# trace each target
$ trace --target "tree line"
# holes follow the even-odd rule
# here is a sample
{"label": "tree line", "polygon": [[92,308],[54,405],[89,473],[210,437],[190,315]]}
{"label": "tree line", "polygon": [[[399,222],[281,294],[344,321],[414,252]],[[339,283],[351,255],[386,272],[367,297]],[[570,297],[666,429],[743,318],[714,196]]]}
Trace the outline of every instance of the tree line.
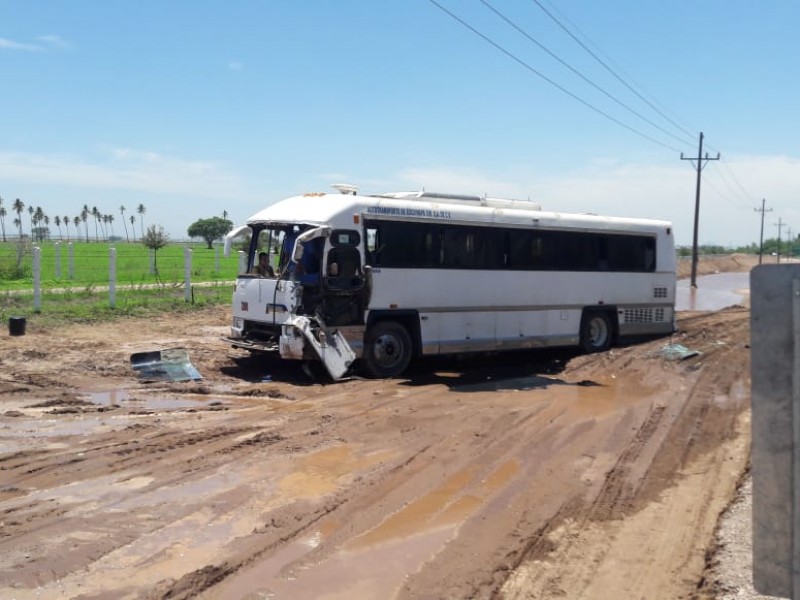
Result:
{"label": "tree line", "polygon": [[[94,218],[94,239],[97,243],[101,239],[108,240],[115,236],[114,228],[115,214],[103,214],[96,206],[91,208],[85,204],[78,215],[72,217],[68,215],[57,215],[51,218],[40,206],[27,205],[18,197],[7,209],[4,198],[0,197],[0,232],[3,242],[7,241],[6,218],[16,214],[12,222],[17,231],[18,238],[22,240],[25,236],[24,212],[28,214],[28,232],[31,240],[42,241],[50,238],[50,223],[58,229],[60,239],[64,239],[63,226],[65,230],[67,240],[84,238],[86,242],[90,241],[89,220]],[[138,216],[141,240],[145,238],[146,234],[143,221],[146,210],[145,205],[140,203],[133,214],[126,218],[125,213],[128,209],[123,204],[119,208],[126,241],[136,241],[136,221]],[[70,235],[70,225],[74,228],[74,235]],[[128,226],[130,221],[130,233]]]}

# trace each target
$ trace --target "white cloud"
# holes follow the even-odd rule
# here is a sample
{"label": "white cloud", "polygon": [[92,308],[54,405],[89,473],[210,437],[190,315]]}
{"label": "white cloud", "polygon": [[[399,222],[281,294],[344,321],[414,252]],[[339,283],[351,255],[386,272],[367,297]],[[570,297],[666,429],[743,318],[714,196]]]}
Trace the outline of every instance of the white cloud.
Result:
{"label": "white cloud", "polygon": [[230,61],[228,64],[228,68],[231,70],[236,71],[240,71],[244,69],[244,65],[240,62],[236,61]]}
{"label": "white cloud", "polygon": [[41,51],[45,49],[42,46],[34,44],[29,44],[17,42],[4,38],[0,38],[0,49],[16,50],[27,51]]}
{"label": "white cloud", "polygon": [[[366,179],[350,175],[345,180],[360,185],[364,192],[419,190],[481,195],[518,199],[530,199],[541,204],[544,210],[567,212],[588,212],[613,216],[626,216],[669,220],[673,223],[678,245],[692,244],[696,179],[694,170],[682,163],[659,165],[611,162],[599,160],[569,171],[538,173],[529,167],[510,167],[496,172],[464,167],[408,167],[384,179]],[[727,163],[734,175],[730,185],[725,185],[713,170],[720,167],[711,162],[703,172],[699,232],[700,244],[742,245],[757,241],[761,217],[752,210],[760,205],[760,197],[767,197],[767,208],[772,207],[771,220],[765,222],[765,237],[777,237],[778,218],[796,233],[800,232],[800,209],[795,200],[800,194],[800,159],[784,156],[743,156]],[[758,197],[751,197],[740,189],[739,184],[746,191],[758,192]]]}
{"label": "white cloud", "polygon": [[30,183],[121,190],[132,190],[151,193],[182,194],[206,198],[218,198],[222,195],[229,197],[241,191],[242,184],[238,177],[222,166],[208,161],[197,161],[165,156],[157,153],[123,148],[106,149],[106,155],[98,160],[90,160],[83,157],[71,155],[43,155],[14,152],[0,152],[0,179],[21,181]]}
{"label": "white cloud", "polygon": [[57,48],[66,49],[71,47],[71,44],[67,42],[57,35],[42,35],[37,37],[37,40],[42,42],[52,47]]}

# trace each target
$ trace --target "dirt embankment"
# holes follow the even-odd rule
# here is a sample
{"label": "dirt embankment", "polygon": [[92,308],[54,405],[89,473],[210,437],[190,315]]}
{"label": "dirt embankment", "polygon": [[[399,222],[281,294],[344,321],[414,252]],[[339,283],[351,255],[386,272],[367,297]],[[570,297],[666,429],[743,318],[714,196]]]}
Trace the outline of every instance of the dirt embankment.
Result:
{"label": "dirt embankment", "polygon": [[[0,596],[20,598],[476,598],[689,598],[697,596],[718,514],[727,505],[746,466],[749,449],[749,314],[743,307],[684,317],[675,336],[587,357],[567,352],[532,352],[466,359],[421,361],[405,379],[386,381],[353,380],[327,385],[310,382],[299,367],[239,354],[218,341],[229,320],[224,306],[189,316],[72,327],[4,339],[0,370]],[[185,347],[204,380],[193,383],[147,383],[136,380],[128,362],[132,352],[170,347]],[[660,349],[668,342],[678,342],[701,353],[683,361],[667,360]]]}
{"label": "dirt embankment", "polygon": [[[704,256],[699,258],[697,268],[697,275],[699,276],[725,272],[743,272],[748,271],[759,264],[759,258],[757,255],[739,254],[731,254],[729,255],[717,255],[709,257]],[[686,257],[678,260],[676,271],[678,279],[688,279],[691,275],[691,268],[692,262],[691,257]],[[762,256],[762,264],[777,264],[777,257],[771,256]]]}

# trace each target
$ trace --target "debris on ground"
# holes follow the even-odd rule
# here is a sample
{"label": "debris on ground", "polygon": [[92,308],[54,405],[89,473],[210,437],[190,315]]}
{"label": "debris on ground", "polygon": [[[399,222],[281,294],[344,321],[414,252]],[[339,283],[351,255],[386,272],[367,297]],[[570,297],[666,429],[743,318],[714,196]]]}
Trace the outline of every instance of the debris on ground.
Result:
{"label": "debris on ground", "polygon": [[701,352],[696,350],[692,350],[681,344],[665,344],[660,350],[656,352],[657,355],[662,357],[667,360],[676,361],[681,361],[695,356],[699,356]]}
{"label": "debris on ground", "polygon": [[195,380],[201,380],[202,377],[197,369],[191,364],[187,350],[180,348],[134,353],[130,356],[131,367],[138,372],[140,379],[147,381],[170,381],[177,382]]}

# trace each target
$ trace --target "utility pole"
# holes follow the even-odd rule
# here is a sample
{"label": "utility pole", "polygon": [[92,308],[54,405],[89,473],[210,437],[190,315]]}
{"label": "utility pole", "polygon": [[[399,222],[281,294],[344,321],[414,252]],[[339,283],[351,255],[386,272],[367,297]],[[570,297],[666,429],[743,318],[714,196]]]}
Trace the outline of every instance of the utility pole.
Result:
{"label": "utility pole", "polygon": [[754,211],[761,213],[761,226],[760,233],[759,256],[759,265],[762,264],[763,248],[764,217],[766,212],[772,212],[772,209],[765,209],[765,199],[762,199],[762,205],[760,209],[754,207]]}
{"label": "utility pole", "polygon": [[793,257],[793,243],[792,232],[791,228],[787,228],[787,239],[788,249],[786,255],[789,260]]}
{"label": "utility pole", "polygon": [[779,218],[779,222],[774,224],[774,225],[778,227],[777,262],[777,264],[780,264],[781,248],[781,230],[785,223],[783,223],[781,218]]}
{"label": "utility pole", "polygon": [[704,134],[700,131],[699,138],[699,146],[697,158],[687,157],[685,158],[681,152],[681,160],[697,161],[695,166],[697,174],[695,206],[693,240],[692,264],[691,273],[691,287],[697,288],[696,277],[698,258],[698,235],[701,177],[702,170],[709,160],[720,160],[720,155],[718,152],[716,158],[709,158],[707,152],[703,158],[703,144]]}

